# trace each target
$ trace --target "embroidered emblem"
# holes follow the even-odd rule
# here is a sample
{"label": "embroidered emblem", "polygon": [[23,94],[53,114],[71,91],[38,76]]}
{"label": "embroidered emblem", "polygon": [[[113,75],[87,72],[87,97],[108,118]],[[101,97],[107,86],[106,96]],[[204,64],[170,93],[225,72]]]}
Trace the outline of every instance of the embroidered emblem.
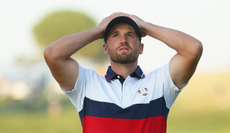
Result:
{"label": "embroidered emblem", "polygon": [[148,93],[148,89],[147,88],[143,88],[143,89],[138,90],[138,93],[141,95],[146,96]]}

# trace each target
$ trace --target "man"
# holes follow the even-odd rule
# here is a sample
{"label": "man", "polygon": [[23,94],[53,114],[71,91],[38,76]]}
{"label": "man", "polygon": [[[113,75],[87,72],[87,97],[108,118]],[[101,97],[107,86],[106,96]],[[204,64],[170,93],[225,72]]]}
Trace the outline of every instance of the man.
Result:
{"label": "man", "polygon": [[[202,45],[200,41],[190,36],[179,31],[158,26],[144,21],[134,15],[119,12],[111,15],[103,19],[101,23],[96,27],[87,31],[70,35],[63,38],[55,42],[46,48],[44,52],[45,59],[54,77],[60,85],[62,89],[69,97],[71,101],[79,113],[84,133],[147,133],[151,132],[158,133],[166,133],[166,123],[168,112],[179,93],[184,88],[195,71],[197,65],[202,53]],[[147,35],[163,42],[171,48],[177,51],[176,55],[163,67],[156,69],[145,76],[138,64],[138,56],[143,53],[144,44],[141,43],[141,38]],[[100,76],[93,71],[82,67],[74,60],[70,56],[89,43],[100,38],[104,38],[106,44],[103,44],[104,53],[110,56],[110,65],[105,76]],[[151,61],[151,57],[147,60]]]}

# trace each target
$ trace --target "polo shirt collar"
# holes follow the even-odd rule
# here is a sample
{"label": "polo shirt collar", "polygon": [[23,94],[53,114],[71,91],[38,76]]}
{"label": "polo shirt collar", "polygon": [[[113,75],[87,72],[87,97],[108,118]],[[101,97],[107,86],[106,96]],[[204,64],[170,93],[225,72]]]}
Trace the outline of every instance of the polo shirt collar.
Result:
{"label": "polo shirt collar", "polygon": [[[119,79],[117,77],[121,75],[116,74],[111,68],[111,66],[109,66],[107,72],[105,76],[106,80],[109,81],[113,79]],[[131,72],[130,77],[143,78],[146,76],[143,74],[143,72],[139,66],[138,66],[136,70],[132,73]]]}

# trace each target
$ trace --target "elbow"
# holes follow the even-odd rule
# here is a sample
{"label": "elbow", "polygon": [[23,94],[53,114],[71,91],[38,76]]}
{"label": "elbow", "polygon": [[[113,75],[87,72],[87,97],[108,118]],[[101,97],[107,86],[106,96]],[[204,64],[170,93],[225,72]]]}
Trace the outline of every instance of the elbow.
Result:
{"label": "elbow", "polygon": [[46,63],[54,63],[56,62],[68,60],[70,57],[69,55],[63,54],[63,51],[51,44],[50,46],[49,44],[48,48],[47,46],[43,52],[44,60],[45,58]]}
{"label": "elbow", "polygon": [[43,55],[46,62],[50,62],[51,61],[56,60],[57,57],[56,57],[55,53],[49,45],[47,48],[45,48],[44,52],[43,50]]}
{"label": "elbow", "polygon": [[196,50],[195,49],[196,53],[195,51],[197,57],[200,58],[203,52],[203,46],[201,42],[200,41],[196,41],[198,42],[194,44],[196,46],[194,46]]}
{"label": "elbow", "polygon": [[187,50],[189,54],[186,55],[190,55],[190,57],[198,59],[200,59],[201,56],[203,51],[203,46],[201,42],[197,40],[197,41],[192,43],[192,46],[191,44],[189,48],[188,46],[188,50]]}
{"label": "elbow", "polygon": [[51,49],[48,47],[47,46],[43,52],[43,55],[46,62],[50,59],[51,53]]}

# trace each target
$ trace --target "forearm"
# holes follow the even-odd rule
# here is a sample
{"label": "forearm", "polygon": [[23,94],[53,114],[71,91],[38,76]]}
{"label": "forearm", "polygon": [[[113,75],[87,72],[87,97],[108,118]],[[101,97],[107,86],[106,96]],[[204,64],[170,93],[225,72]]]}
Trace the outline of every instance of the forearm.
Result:
{"label": "forearm", "polygon": [[155,25],[150,23],[146,23],[146,25],[145,29],[146,35],[148,35],[157,39],[163,42],[167,45],[173,49],[177,51],[178,54],[183,55],[189,55],[196,56],[199,54],[201,47],[201,42],[191,36],[176,30],[171,29]]}
{"label": "forearm", "polygon": [[96,27],[90,30],[82,32],[69,35],[60,39],[56,41],[50,45],[45,49],[45,53],[49,53],[47,55],[51,57],[51,58],[56,60],[57,59],[65,60],[70,58],[70,56],[79,50],[83,47],[92,42],[102,37],[102,35],[101,35],[103,31]]}

